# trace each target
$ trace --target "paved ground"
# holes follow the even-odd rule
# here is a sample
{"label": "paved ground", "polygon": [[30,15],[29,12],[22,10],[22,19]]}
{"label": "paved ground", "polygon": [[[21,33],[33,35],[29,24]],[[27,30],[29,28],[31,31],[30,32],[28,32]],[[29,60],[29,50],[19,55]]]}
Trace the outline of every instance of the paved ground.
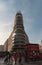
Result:
{"label": "paved ground", "polygon": [[42,61],[36,61],[38,62],[33,62],[25,64],[23,65],[42,65]]}
{"label": "paved ground", "polygon": [[[26,64],[26,63],[22,65],[42,65],[41,63],[37,63],[33,64],[35,63],[31,64],[32,63]],[[0,65],[6,65],[8,64],[0,63]],[[9,63],[8,65],[10,65]],[[16,65],[18,65],[17,63]]]}
{"label": "paved ground", "polygon": [[[22,65],[42,65],[42,61],[37,62],[39,61],[35,62],[31,63],[33,62],[30,63],[25,63]],[[0,61],[0,65],[8,65],[6,64],[4,62],[4,58],[1,58]],[[15,65],[20,65],[18,64],[17,64]],[[7,64],[9,65],[11,64]]]}

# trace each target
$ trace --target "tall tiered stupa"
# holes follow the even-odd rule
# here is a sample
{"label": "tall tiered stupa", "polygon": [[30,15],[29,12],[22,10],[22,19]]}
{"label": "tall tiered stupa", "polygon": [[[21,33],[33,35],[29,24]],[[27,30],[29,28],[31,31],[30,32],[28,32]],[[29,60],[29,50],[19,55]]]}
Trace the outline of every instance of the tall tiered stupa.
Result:
{"label": "tall tiered stupa", "polygon": [[[18,50],[18,49],[23,48],[24,45],[29,44],[29,40],[26,33],[25,34],[24,25],[23,25],[23,16],[22,16],[22,13],[20,11],[17,12],[15,17],[15,21],[14,21],[14,27],[13,27],[13,30],[9,37],[6,41],[4,45],[5,51],[9,51],[10,52],[12,50],[13,51],[13,50]],[[12,50],[12,49],[14,49]]]}
{"label": "tall tiered stupa", "polygon": [[15,19],[13,32],[14,32],[12,35],[13,47],[13,49],[17,50],[16,49],[18,50],[19,48],[23,48],[23,45],[28,44],[29,44],[29,40],[26,33],[25,32],[23,24],[23,17],[21,12],[19,10],[16,14]]}

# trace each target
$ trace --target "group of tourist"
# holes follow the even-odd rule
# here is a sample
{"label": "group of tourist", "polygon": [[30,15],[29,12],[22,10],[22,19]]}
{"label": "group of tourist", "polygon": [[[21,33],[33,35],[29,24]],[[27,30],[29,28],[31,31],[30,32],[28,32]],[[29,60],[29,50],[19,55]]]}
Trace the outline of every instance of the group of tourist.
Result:
{"label": "group of tourist", "polygon": [[5,61],[4,59],[5,63],[9,64],[7,63],[11,64],[10,63],[13,65],[23,65],[24,61],[24,57],[23,56],[22,57],[20,53],[18,57],[17,54],[12,54],[14,55],[7,54],[9,55],[5,56]]}
{"label": "group of tourist", "polygon": [[24,61],[24,57],[23,56],[22,57],[20,53],[19,56],[16,54],[15,53],[12,57],[13,65],[23,65]]}

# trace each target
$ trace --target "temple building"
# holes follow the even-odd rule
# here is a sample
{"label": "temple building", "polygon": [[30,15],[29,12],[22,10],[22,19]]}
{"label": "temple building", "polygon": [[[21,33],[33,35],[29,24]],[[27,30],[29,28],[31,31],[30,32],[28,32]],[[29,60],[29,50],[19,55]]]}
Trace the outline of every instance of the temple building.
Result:
{"label": "temple building", "polygon": [[12,30],[11,34],[4,44],[4,50],[6,51],[10,51],[8,52],[12,51],[12,47],[17,48],[22,48],[25,44],[29,44],[29,40],[26,33],[25,32],[23,22],[23,17],[21,12],[19,10],[16,14],[14,23],[13,32]]}
{"label": "temple building", "polygon": [[25,56],[26,61],[30,62],[31,61],[36,61],[40,59],[39,46],[40,45],[35,43],[31,43],[30,44],[29,39],[25,31],[23,23],[24,21],[23,20],[23,16],[21,12],[19,10],[16,14],[14,22],[14,25],[13,30],[10,35],[8,39],[5,41],[4,46],[4,51],[12,52],[17,53],[18,56],[19,54],[19,53],[24,56]]}

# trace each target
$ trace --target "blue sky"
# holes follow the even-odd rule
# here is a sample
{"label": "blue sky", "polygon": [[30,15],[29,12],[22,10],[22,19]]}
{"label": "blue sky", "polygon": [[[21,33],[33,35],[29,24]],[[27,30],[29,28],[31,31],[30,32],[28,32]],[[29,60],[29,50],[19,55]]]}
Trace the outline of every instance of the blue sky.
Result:
{"label": "blue sky", "polygon": [[42,0],[0,0],[0,44],[4,44],[4,43],[11,33],[13,29],[14,23],[15,15],[17,12],[17,11],[21,10],[21,11],[23,15],[24,24],[25,30],[29,38],[29,41],[32,43],[38,43],[39,44],[42,39]]}

